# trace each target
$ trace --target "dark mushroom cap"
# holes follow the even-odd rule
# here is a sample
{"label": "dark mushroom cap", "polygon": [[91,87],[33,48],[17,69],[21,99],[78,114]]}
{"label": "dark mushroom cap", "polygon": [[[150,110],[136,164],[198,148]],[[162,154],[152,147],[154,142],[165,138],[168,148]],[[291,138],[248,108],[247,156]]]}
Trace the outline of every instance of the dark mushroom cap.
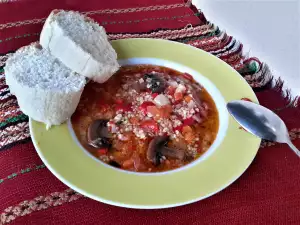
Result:
{"label": "dark mushroom cap", "polygon": [[185,152],[183,150],[179,149],[175,149],[164,146],[165,147],[161,148],[161,154],[168,157],[173,158],[180,159],[178,160],[183,160],[185,156]]}
{"label": "dark mushroom cap", "polygon": [[147,152],[147,159],[156,165],[156,166],[160,164],[162,156],[165,156],[178,159],[183,160],[185,156],[185,152],[183,150],[179,149],[175,149],[167,147],[166,144],[168,143],[169,137],[165,136],[158,136],[160,137],[155,137],[150,143]]}
{"label": "dark mushroom cap", "polygon": [[[151,74],[153,73],[149,74],[145,74],[144,77],[145,82],[153,94],[154,93],[161,93],[165,90],[166,86],[166,84],[165,80],[161,77],[155,74]],[[150,81],[147,80],[149,79]]]}
{"label": "dark mushroom cap", "polygon": [[87,136],[87,140],[90,145],[96,148],[109,148],[111,145],[110,134],[108,130],[107,125],[108,120],[104,120],[100,119],[101,120],[94,120],[91,124],[88,129]]}
{"label": "dark mushroom cap", "polygon": [[117,168],[121,168],[121,165],[117,162],[113,160],[109,162],[109,166],[110,165]]}
{"label": "dark mushroom cap", "polygon": [[156,165],[159,165],[161,156],[163,156],[160,153],[160,149],[167,143],[169,138],[164,136],[158,136],[160,137],[155,137],[149,144],[149,146],[147,152],[147,159]]}

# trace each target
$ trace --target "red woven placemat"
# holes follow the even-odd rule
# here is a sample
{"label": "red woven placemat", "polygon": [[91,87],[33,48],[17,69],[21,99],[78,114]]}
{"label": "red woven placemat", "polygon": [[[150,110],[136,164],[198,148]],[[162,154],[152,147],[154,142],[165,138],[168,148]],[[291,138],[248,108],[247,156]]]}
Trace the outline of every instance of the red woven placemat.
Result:
{"label": "red woven placemat", "polygon": [[[146,224],[282,224],[300,224],[300,195],[299,190],[300,180],[299,171],[300,167],[299,160],[287,146],[267,142],[263,142],[258,154],[253,163],[243,176],[228,188],[208,199],[192,204],[176,208],[160,210],[136,210],[120,208],[107,205],[89,199],[71,190],[54,177],[47,169],[38,157],[31,142],[28,127],[28,118],[19,110],[15,96],[11,95],[5,83],[4,70],[0,67],[0,224]],[[34,0],[21,0],[0,4],[0,66],[3,66],[9,53],[24,45],[37,40],[45,18],[53,8],[59,8],[77,10],[84,12],[95,19],[106,28],[111,39],[137,37],[164,38],[188,44],[212,53],[234,67],[248,82],[254,89],[261,104],[277,112],[285,121],[289,128],[292,139],[296,145],[300,146],[300,110],[292,105],[288,96],[283,97],[280,82],[275,85],[267,65],[261,63],[258,59],[246,57],[242,50],[242,44],[205,19],[204,15],[188,2],[181,0],[142,0],[138,1],[130,0],[125,1],[57,0],[49,2]]]}

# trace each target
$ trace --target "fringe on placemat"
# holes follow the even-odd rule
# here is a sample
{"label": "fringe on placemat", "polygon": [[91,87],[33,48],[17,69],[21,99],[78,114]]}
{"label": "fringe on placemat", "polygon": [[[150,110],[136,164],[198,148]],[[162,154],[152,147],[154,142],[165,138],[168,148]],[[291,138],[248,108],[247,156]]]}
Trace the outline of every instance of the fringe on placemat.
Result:
{"label": "fringe on placemat", "polygon": [[[194,46],[194,47],[202,49],[215,55],[229,64],[238,71],[255,91],[261,91],[272,88],[281,93],[285,100],[295,107],[299,106],[300,100],[299,96],[294,96],[291,91],[280,77],[276,80],[267,64],[263,63],[258,59],[254,57],[249,57],[243,53],[243,46],[231,36],[224,32],[221,32],[218,27],[213,24],[209,23],[208,24],[196,27],[188,26],[182,29],[174,30],[159,30],[151,32],[134,34],[110,34],[111,39],[118,39],[142,37],[149,38],[160,38],[173,40]],[[4,55],[0,56],[0,67],[4,66],[7,59],[12,53],[11,52]],[[230,57],[237,57],[237,61],[230,61]],[[221,41],[225,43],[223,47]],[[218,45],[216,49],[215,43]]]}
{"label": "fringe on placemat", "polygon": [[285,86],[285,83],[280,77],[273,82],[273,88],[277,91],[282,93],[282,95],[289,104],[288,106],[292,106],[299,107],[300,103],[300,96],[296,96],[286,84]]}
{"label": "fringe on placemat", "polygon": [[[192,4],[190,0],[184,2],[189,6],[196,16],[200,18],[204,25],[194,25],[188,24],[184,27],[177,29],[158,29],[142,33],[117,33],[109,34],[109,38],[112,40],[128,38],[156,38],[172,40],[187,44],[211,53],[224,61],[230,65],[242,75],[252,88],[256,91],[261,91],[269,89],[273,89],[279,92],[281,92],[286,101],[290,103],[289,105],[298,106],[300,102],[299,96],[295,96],[294,94],[280,77],[274,76],[274,72],[272,72],[267,64],[254,57],[248,57],[249,53],[245,54],[243,51],[243,45],[233,37],[229,35],[214,24],[206,20],[204,14]],[[4,66],[6,60],[11,53],[0,56],[0,67]]]}

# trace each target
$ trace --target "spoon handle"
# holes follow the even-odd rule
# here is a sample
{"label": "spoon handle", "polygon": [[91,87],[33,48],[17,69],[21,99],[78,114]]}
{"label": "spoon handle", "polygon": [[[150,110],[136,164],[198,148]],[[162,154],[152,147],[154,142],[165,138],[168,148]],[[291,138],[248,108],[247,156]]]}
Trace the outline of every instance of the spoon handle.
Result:
{"label": "spoon handle", "polygon": [[298,149],[297,148],[293,143],[289,140],[287,143],[292,150],[298,155],[299,158],[300,156],[300,150]]}

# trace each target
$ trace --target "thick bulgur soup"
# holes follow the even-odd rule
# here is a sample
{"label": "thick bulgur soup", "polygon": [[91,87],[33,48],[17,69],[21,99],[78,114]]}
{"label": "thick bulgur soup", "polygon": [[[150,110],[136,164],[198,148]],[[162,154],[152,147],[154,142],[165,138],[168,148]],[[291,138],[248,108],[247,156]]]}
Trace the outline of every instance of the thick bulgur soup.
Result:
{"label": "thick bulgur soup", "polygon": [[115,167],[126,170],[140,172],[158,172],[172,170],[183,166],[193,161],[202,155],[211,145],[215,139],[219,128],[219,117],[214,101],[207,91],[188,74],[179,72],[166,67],[147,65],[122,66],[117,73],[104,84],[89,82],[83,93],[79,104],[71,120],[76,136],[84,148],[101,161]]}

